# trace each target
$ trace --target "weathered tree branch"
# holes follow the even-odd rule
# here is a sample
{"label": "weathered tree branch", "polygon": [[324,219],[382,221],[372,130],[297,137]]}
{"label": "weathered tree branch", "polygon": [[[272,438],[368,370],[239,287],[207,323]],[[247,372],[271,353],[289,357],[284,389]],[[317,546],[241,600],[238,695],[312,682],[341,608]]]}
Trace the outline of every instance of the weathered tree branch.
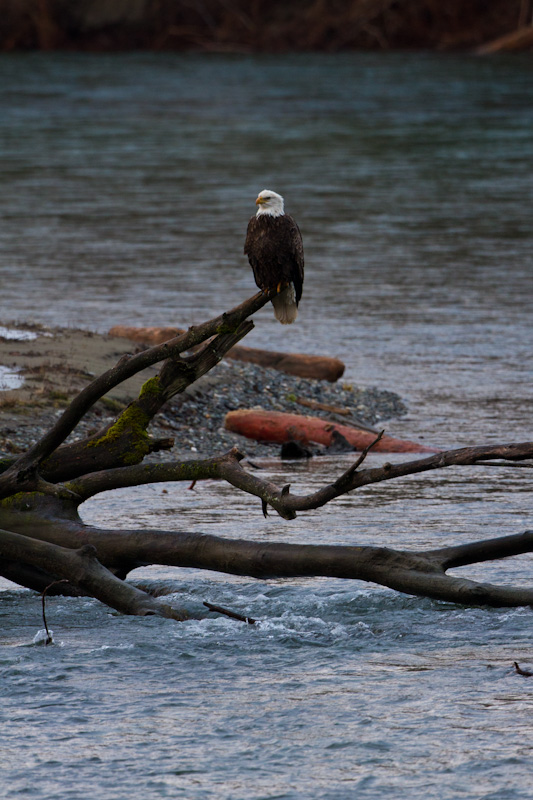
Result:
{"label": "weathered tree branch", "polygon": [[80,503],[102,492],[116,489],[162,482],[172,482],[220,479],[224,478],[224,466],[226,462],[231,462],[235,458],[244,457],[236,449],[222,456],[201,460],[197,460],[139,465],[95,472],[72,481],[64,485],[80,499]]}
{"label": "weathered tree branch", "polygon": [[[180,355],[214,336],[230,334],[229,341],[237,342],[253,327],[253,323],[240,327],[245,319],[265,305],[276,292],[265,294],[260,292],[228,312],[198,326],[189,328],[185,333],[160,345],[149,348],[134,356],[123,356],[115,366],[91,382],[71,403],[53,427],[32,447],[13,462],[0,476],[0,499],[22,490],[31,491],[35,489],[38,468],[63,442],[94,403],[119,384],[150,366],[168,359],[177,359]],[[223,356],[223,337],[200,355],[199,361],[204,360],[205,371]],[[188,382],[184,386],[196,379],[193,371]],[[168,391],[174,383],[170,380],[168,384]],[[145,428],[151,418],[145,420]]]}
{"label": "weathered tree branch", "polygon": [[[283,498],[283,507],[298,511],[321,507],[341,495],[358,488],[390,479],[452,466],[474,466],[481,460],[493,458],[516,461],[533,457],[533,441],[514,444],[481,446],[448,450],[425,458],[401,462],[395,464],[387,463],[380,467],[356,471],[351,467],[333,483],[308,496],[298,497],[290,495]],[[282,500],[281,495],[278,500]]]}
{"label": "weathered tree branch", "polygon": [[66,481],[97,470],[110,469],[141,462],[147,454],[163,447],[168,450],[174,444],[173,440],[154,440],[147,433],[148,426],[154,417],[171,397],[184,390],[214,367],[231,347],[252,329],[253,323],[247,320],[238,325],[234,333],[223,333],[216,336],[191,355],[166,360],[163,364],[160,373],[145,382],[137,399],[131,402],[115,421],[90,437],[72,444],[62,446],[43,463],[40,472],[49,481]]}
{"label": "weathered tree branch", "polygon": [[[370,546],[340,546],[293,544],[278,542],[256,542],[174,531],[140,530],[103,530],[64,523],[54,528],[57,539],[72,546],[79,545],[80,538],[94,547],[99,561],[110,569],[125,574],[136,567],[154,564],[211,570],[261,579],[271,579],[319,576],[369,581],[409,594],[469,605],[510,606],[533,605],[533,589],[499,586],[448,576],[445,570],[466,564],[511,556],[533,551],[533,532],[433,551],[413,552]],[[39,566],[48,565],[53,577],[63,574],[50,562],[39,559]],[[76,581],[76,585],[90,588],[89,593],[102,599],[104,593],[95,594],[95,585]],[[5,550],[0,532],[0,556],[13,559],[13,552]],[[31,532],[51,539],[50,532],[41,530]]]}
{"label": "weathered tree branch", "polygon": [[[136,567],[155,564],[213,570],[262,579],[321,576],[371,581],[405,593],[465,604],[504,606],[533,605],[533,590],[479,583],[446,575],[448,569],[482,561],[502,558],[533,551],[533,532],[462,545],[421,552],[410,552],[381,547],[331,546],[246,541],[174,531],[134,530],[102,530],[83,525],[76,517],[41,518],[29,509],[27,516],[13,512],[5,515],[12,529],[48,543],[78,549],[81,543],[95,546],[98,560],[110,570],[123,576]],[[62,571],[53,568],[53,561],[26,559],[20,551],[22,563],[34,563],[50,572],[40,578],[41,583],[50,578],[62,576]],[[231,460],[227,456],[206,462],[214,474]],[[2,548],[3,537],[0,532],[0,557],[13,561],[13,552]],[[46,497],[49,511],[59,502],[56,498]],[[90,593],[96,596],[94,586]]]}
{"label": "weathered tree branch", "polygon": [[244,456],[236,447],[224,455],[206,460],[126,467],[109,471],[93,473],[70,483],[65,487],[83,500],[107,490],[151,483],[170,481],[216,479],[223,479],[239,489],[259,497],[286,519],[294,519],[296,512],[319,508],[337,497],[364,486],[422,472],[453,466],[475,466],[482,460],[491,458],[506,459],[512,462],[533,457],[533,442],[483,446],[445,451],[429,457],[393,464],[387,463],[381,467],[366,469],[358,469],[366,453],[362,453],[353,465],[348,468],[336,481],[310,494],[301,496],[290,493],[286,487],[280,487],[246,471],[240,463]]}

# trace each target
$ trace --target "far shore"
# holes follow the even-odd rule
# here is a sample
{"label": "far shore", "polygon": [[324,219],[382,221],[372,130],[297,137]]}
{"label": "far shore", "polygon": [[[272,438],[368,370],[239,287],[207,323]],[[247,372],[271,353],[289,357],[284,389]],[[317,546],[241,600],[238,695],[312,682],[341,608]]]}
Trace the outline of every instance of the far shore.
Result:
{"label": "far shore", "polygon": [[[74,51],[91,52],[160,51],[238,54],[282,54],[298,52],[397,51],[493,52],[484,48],[494,40],[504,40],[498,49],[510,50],[529,49],[532,45],[528,4],[515,0],[487,0],[481,10],[462,0],[449,0],[438,5],[430,0],[409,0],[403,3],[349,3],[328,5],[311,0],[288,4],[282,0],[272,0],[266,4],[250,4],[248,0],[206,0],[201,4],[171,0],[124,2],[120,0],[80,0],[71,4],[58,0],[47,0],[29,9],[27,3],[8,3],[4,9],[0,26],[0,51]],[[523,32],[519,37],[513,36],[518,30]]]}

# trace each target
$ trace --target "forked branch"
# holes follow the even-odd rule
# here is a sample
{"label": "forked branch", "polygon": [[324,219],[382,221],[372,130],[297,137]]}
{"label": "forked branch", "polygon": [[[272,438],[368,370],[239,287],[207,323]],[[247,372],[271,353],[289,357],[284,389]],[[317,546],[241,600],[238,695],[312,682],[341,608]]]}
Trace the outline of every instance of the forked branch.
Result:
{"label": "forked branch", "polygon": [[[139,372],[161,361],[167,362],[161,371],[159,389],[149,399],[142,393],[137,403],[144,414],[142,422],[144,429],[166,400],[192,383],[216,364],[231,347],[251,330],[253,323],[244,321],[268,302],[274,292],[267,294],[260,292],[231,310],[168,341],[131,356],[123,356],[115,366],[98,377],[77,395],[52,428],[32,447],[14,461],[0,476],[0,499],[17,492],[35,490],[40,466],[45,459],[50,459],[41,476],[48,481],[55,482],[73,477],[73,473],[65,475],[62,465],[75,463],[78,468],[76,475],[92,471],[98,463],[95,451],[91,452],[90,464],[79,455],[88,442],[72,444],[54,460],[50,458],[92,406],[113,388]],[[108,453],[108,463],[101,463],[101,467],[110,468],[121,463],[116,447]],[[215,337],[201,352],[182,359],[181,354]],[[140,461],[149,450],[149,443],[140,454]]]}

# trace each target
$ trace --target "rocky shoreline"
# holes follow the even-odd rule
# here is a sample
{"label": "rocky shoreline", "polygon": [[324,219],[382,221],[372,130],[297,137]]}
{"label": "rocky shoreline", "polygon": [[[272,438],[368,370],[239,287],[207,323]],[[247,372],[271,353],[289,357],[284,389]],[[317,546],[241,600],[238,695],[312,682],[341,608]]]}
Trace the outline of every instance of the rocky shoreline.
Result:
{"label": "rocky shoreline", "polygon": [[[236,409],[260,407],[266,410],[311,414],[333,421],[355,424],[359,421],[368,426],[406,413],[405,405],[395,393],[374,388],[362,388],[340,381],[336,383],[299,378],[253,364],[224,360],[216,368],[181,395],[176,396],[155,419],[149,430],[156,437],[176,439],[173,449],[153,456],[156,460],[210,456],[237,445],[249,456],[280,456],[280,445],[253,442],[223,429],[226,412]],[[10,338],[0,335],[0,364],[17,371],[24,380],[22,387],[0,391],[0,454],[7,455],[22,452],[34,443],[54,422],[72,398],[91,378],[114,364],[125,353],[138,349],[136,345],[123,339],[70,329],[47,329],[40,326],[10,326],[3,331],[11,331]],[[136,396],[143,381],[155,374],[155,370],[148,370],[136,379],[117,389],[97,404],[81,422],[69,440],[83,438],[108,424],[127,403]],[[350,416],[340,416],[333,410],[321,410],[317,404],[328,406]],[[313,456],[325,452],[324,447],[312,446]],[[12,338],[25,334],[32,338]]]}
{"label": "rocky shoreline", "polygon": [[[266,369],[256,365],[232,362],[221,362],[205,383],[201,381],[190,391],[174,399],[159,421],[167,424],[180,448],[205,455],[226,450],[236,444],[250,456],[279,456],[281,447],[277,444],[255,442],[224,430],[224,419],[227,412],[238,409],[260,407],[264,410],[308,414],[339,422],[336,413],[315,408],[311,411],[298,401],[305,400],[351,411],[354,419],[371,426],[384,419],[389,419],[406,413],[406,407],[396,393],[372,388],[362,388],[341,382],[334,384],[327,382],[294,377],[272,369]],[[312,454],[317,455],[327,451],[322,447],[316,445],[311,447]],[[350,425],[350,416],[341,421]]]}

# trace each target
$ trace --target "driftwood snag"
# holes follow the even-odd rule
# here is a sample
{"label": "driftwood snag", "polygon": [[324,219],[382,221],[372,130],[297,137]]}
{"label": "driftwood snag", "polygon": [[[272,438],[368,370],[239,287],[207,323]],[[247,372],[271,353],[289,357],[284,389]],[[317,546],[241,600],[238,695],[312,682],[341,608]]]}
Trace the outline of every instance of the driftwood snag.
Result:
{"label": "driftwood snag", "polygon": [[527,677],[533,677],[533,672],[526,670],[522,669],[517,662],[513,662],[516,673],[522,676]]}
{"label": "driftwood snag", "polygon": [[[257,514],[271,510],[287,521],[308,510],[321,508],[336,498],[371,484],[437,469],[453,467],[474,468],[477,464],[516,465],[533,459],[533,442],[464,448],[434,453],[409,461],[365,469],[364,460],[369,448],[380,449],[388,437],[374,436],[354,463],[333,481],[308,495],[296,495],[289,485],[279,486],[242,466],[244,457],[235,447],[228,453],[199,460],[143,464],[146,455],[170,444],[153,441],[148,431],[151,421],[168,400],[210,370],[254,327],[249,317],[271,300],[271,294],[259,293],[231,310],[132,356],[126,356],[84,388],[40,440],[26,452],[0,461],[0,575],[39,592],[55,590],[74,595],[88,594],[122,613],[142,616],[154,614],[176,620],[185,619],[185,612],[126,582],[127,575],[138,566],[157,564],[213,570],[260,579],[321,576],[371,581],[405,593],[464,604],[503,606],[533,605],[533,589],[498,586],[451,577],[446,572],[452,568],[533,551],[533,531],[417,553],[382,547],[308,545],[231,539],[178,530],[104,529],[84,525],[77,511],[84,501],[103,491],[169,481],[184,481],[191,485],[204,480],[221,480],[257,498]],[[115,420],[96,434],[68,446],[63,443],[92,405],[120,383],[154,364],[161,364],[158,374],[146,381],[137,397]],[[206,608],[235,616],[235,612],[210,603]]]}

